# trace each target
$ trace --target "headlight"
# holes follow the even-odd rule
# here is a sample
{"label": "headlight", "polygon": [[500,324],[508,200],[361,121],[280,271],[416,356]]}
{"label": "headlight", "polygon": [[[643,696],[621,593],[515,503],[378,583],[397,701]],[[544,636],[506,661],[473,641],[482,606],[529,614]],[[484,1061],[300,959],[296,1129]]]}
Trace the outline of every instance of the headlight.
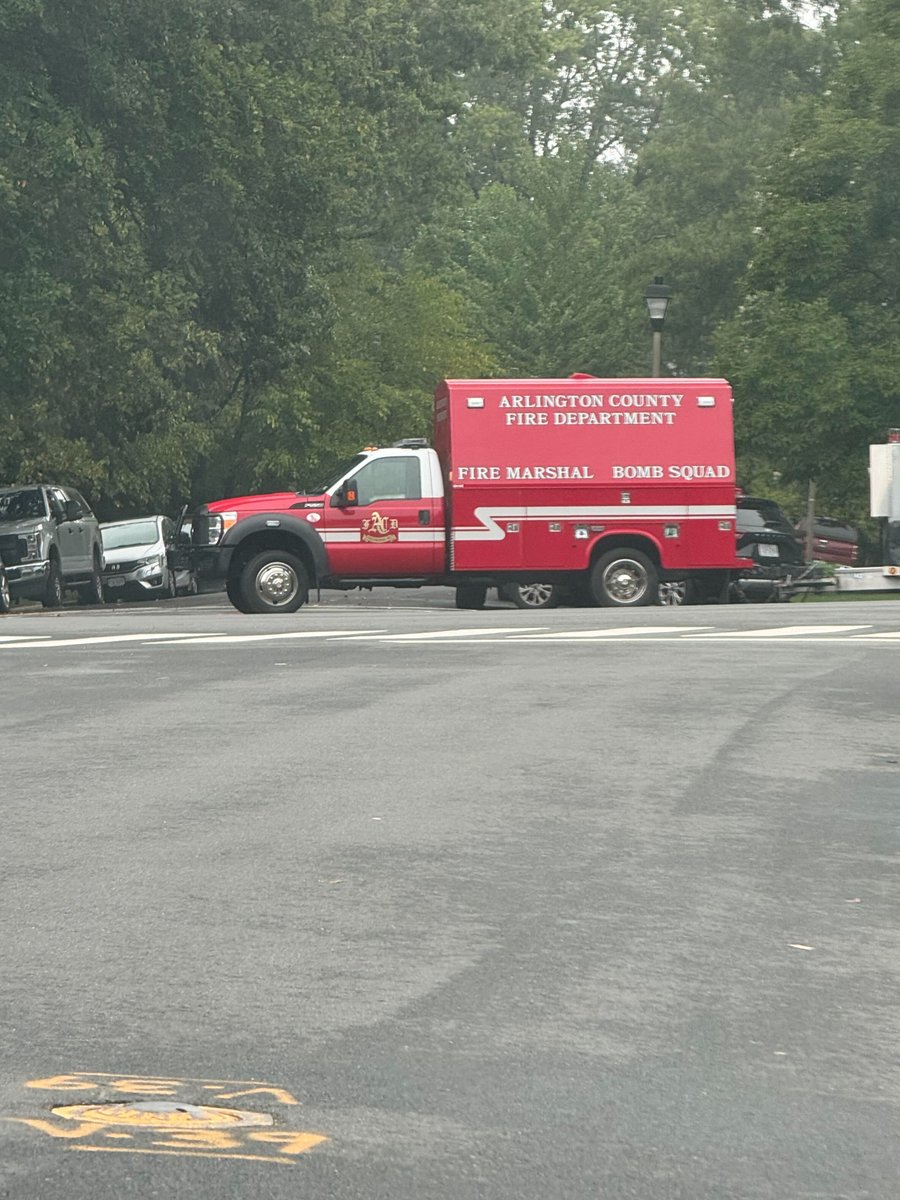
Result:
{"label": "headlight", "polygon": [[138,567],[143,571],[158,572],[162,570],[163,566],[163,561],[161,556],[155,556],[142,560],[138,563]]}
{"label": "headlight", "polygon": [[34,531],[20,536],[20,541],[23,545],[22,561],[29,561],[40,560],[42,556],[42,540],[40,531]]}
{"label": "headlight", "polygon": [[228,530],[237,522],[238,516],[236,512],[224,512],[226,513],[209,514],[206,519],[208,524],[208,545],[216,545]]}

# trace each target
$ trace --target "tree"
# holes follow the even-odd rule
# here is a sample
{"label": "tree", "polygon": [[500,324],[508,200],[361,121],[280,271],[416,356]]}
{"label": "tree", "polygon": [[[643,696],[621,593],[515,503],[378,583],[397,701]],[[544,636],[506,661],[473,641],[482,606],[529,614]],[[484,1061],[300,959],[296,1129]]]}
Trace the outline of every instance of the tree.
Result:
{"label": "tree", "polygon": [[816,478],[821,502],[858,516],[866,509],[866,444],[884,439],[888,427],[897,423],[900,371],[900,219],[895,201],[900,185],[900,108],[895,66],[900,40],[900,26],[894,6],[881,0],[869,0],[844,18],[844,59],[828,93],[803,107],[768,178],[742,312],[718,335],[718,361],[727,366],[738,391],[738,427],[741,451],[782,474],[788,482]]}

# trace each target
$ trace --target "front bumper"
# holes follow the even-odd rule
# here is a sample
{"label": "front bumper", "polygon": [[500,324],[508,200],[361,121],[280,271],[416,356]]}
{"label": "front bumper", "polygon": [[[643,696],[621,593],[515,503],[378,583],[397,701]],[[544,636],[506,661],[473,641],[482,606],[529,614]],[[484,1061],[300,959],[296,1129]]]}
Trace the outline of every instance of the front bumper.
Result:
{"label": "front bumper", "polygon": [[13,597],[38,597],[42,595],[49,572],[49,561],[45,560],[40,562],[29,562],[5,567],[6,573],[10,588],[10,592]]}
{"label": "front bumper", "polygon": [[112,596],[119,594],[142,594],[153,595],[163,590],[167,581],[161,570],[149,574],[139,569],[134,571],[121,573],[106,573],[103,577],[103,587]]}
{"label": "front bumper", "polygon": [[227,579],[231,562],[235,547],[231,546],[195,546],[191,547],[191,556],[195,572],[200,579]]}

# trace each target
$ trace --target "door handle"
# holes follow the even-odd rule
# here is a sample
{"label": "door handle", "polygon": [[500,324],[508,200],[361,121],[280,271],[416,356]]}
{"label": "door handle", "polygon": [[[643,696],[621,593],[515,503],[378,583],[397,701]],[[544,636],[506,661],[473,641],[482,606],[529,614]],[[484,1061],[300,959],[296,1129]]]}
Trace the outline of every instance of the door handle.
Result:
{"label": "door handle", "polygon": [[431,514],[429,509],[418,510],[418,522],[420,526],[426,526],[431,524]]}

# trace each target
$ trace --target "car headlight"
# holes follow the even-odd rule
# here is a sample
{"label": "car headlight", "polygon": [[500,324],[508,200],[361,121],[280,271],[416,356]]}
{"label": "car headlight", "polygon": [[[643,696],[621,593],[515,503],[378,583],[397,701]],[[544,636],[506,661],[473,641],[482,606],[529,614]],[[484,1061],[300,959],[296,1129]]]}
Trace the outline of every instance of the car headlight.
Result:
{"label": "car headlight", "polygon": [[31,561],[40,560],[42,556],[42,540],[41,531],[34,531],[20,536],[20,541],[23,545],[22,561]]}
{"label": "car headlight", "polygon": [[207,518],[208,536],[208,545],[216,545],[228,530],[238,521],[238,514],[234,512],[225,512],[223,513],[209,514]]}
{"label": "car headlight", "polygon": [[145,572],[160,572],[163,568],[163,560],[161,556],[157,555],[142,560],[138,563],[138,567]]}

